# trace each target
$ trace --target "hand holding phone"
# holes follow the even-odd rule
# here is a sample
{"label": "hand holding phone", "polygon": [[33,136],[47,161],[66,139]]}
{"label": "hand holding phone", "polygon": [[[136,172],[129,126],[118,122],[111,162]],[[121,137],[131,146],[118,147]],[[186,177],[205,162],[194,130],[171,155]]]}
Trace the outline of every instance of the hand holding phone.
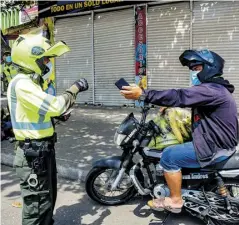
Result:
{"label": "hand holding phone", "polygon": [[116,83],[115,81],[115,84],[120,90],[124,90],[121,88],[124,86],[130,86],[128,82],[123,78],[119,79]]}

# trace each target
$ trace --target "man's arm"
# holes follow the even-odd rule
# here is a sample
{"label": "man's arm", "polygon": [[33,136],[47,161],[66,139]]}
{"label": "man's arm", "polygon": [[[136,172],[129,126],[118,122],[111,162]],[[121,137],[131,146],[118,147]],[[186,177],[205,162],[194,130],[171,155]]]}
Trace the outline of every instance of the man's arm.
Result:
{"label": "man's arm", "polygon": [[218,92],[205,85],[200,85],[198,86],[194,86],[189,88],[181,89],[171,89],[163,91],[150,90],[146,90],[145,93],[146,96],[145,101],[156,105],[166,106],[181,107],[185,107],[204,106],[216,105],[220,104],[220,103],[222,99],[216,97]]}

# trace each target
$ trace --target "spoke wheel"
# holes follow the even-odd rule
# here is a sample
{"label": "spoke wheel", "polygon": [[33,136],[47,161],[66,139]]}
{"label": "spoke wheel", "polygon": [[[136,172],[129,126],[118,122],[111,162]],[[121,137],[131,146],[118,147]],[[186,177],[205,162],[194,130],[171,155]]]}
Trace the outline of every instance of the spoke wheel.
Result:
{"label": "spoke wheel", "polygon": [[91,199],[105,205],[116,205],[124,203],[131,199],[134,195],[135,195],[136,191],[132,182],[128,174],[126,172],[124,175],[121,181],[114,191],[111,190],[111,187],[116,178],[118,174],[118,170],[113,168],[93,168],[89,173],[86,179],[86,186],[85,184],[87,194],[88,194]]}

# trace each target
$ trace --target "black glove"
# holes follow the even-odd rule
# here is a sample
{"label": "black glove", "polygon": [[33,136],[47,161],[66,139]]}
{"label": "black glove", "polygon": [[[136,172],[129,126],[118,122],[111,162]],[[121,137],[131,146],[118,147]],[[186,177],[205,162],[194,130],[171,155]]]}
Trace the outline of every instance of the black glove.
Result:
{"label": "black glove", "polygon": [[77,94],[80,92],[88,90],[88,86],[89,88],[87,80],[84,78],[82,78],[74,82],[74,84],[69,88],[71,89],[69,89],[72,93]]}
{"label": "black glove", "polygon": [[88,90],[88,83],[86,79],[84,78],[82,78],[74,82],[74,86],[75,85],[78,87],[79,91],[80,92]]}

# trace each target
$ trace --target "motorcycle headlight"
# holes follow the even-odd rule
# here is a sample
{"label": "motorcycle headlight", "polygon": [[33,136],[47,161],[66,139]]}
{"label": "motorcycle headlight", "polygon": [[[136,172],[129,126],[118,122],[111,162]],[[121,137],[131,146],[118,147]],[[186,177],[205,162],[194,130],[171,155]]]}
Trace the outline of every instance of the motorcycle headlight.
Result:
{"label": "motorcycle headlight", "polygon": [[134,137],[136,132],[139,125],[139,123],[136,118],[135,119],[133,112],[126,117],[117,130],[115,135],[114,140],[115,144],[119,145],[120,146],[126,145],[130,143],[130,142]]}
{"label": "motorcycle headlight", "polygon": [[122,143],[126,137],[127,136],[123,134],[119,134],[118,132],[116,132],[114,137],[114,141],[116,145],[121,146]]}

